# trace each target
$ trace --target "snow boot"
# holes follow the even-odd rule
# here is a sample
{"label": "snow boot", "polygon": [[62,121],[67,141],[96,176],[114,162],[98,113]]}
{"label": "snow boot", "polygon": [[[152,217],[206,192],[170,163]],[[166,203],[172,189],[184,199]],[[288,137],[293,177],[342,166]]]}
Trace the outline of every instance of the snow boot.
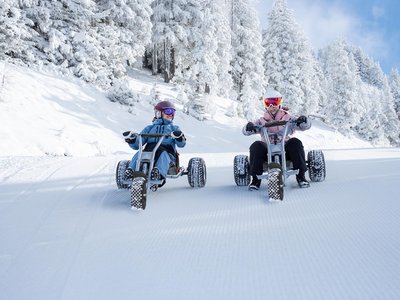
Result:
{"label": "snow boot", "polygon": [[310,187],[310,185],[308,181],[307,181],[305,177],[305,173],[303,172],[296,175],[296,179],[300,188],[306,188]]}
{"label": "snow boot", "polygon": [[249,186],[249,190],[257,190],[259,189],[261,184],[261,180],[256,177],[258,176],[252,176],[252,180]]}
{"label": "snow boot", "polygon": [[166,181],[164,177],[160,172],[160,170],[156,167],[154,167],[151,172],[150,175],[150,180],[155,183],[150,188],[154,193],[156,190],[164,185]]}
{"label": "snow boot", "polygon": [[156,167],[154,167],[151,172],[150,177],[151,180],[156,181],[161,179],[161,174],[158,168]]}

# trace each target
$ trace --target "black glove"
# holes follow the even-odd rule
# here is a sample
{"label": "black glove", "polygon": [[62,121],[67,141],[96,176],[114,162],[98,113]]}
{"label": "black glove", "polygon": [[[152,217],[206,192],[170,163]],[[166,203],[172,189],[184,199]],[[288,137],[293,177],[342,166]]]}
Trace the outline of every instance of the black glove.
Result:
{"label": "black glove", "polygon": [[174,131],[171,134],[171,136],[177,140],[177,141],[181,142],[185,137],[182,131],[178,130]]}
{"label": "black glove", "polygon": [[129,143],[127,144],[131,144],[135,143],[136,139],[136,134],[134,132],[130,131],[126,131],[122,133],[125,138],[125,142]]}
{"label": "black glove", "polygon": [[172,137],[176,139],[181,137],[183,135],[182,131],[178,130],[174,131],[173,131],[171,135],[172,135]]}
{"label": "black glove", "polygon": [[136,142],[136,138],[129,138],[125,139],[125,142],[129,143],[127,144],[132,144]]}
{"label": "black glove", "polygon": [[298,126],[302,123],[307,123],[307,117],[305,116],[301,116],[299,117],[298,117],[296,121],[296,125]]}
{"label": "black glove", "polygon": [[254,132],[256,131],[255,128],[254,124],[252,122],[248,122],[246,125],[246,128],[245,128],[247,132]]}

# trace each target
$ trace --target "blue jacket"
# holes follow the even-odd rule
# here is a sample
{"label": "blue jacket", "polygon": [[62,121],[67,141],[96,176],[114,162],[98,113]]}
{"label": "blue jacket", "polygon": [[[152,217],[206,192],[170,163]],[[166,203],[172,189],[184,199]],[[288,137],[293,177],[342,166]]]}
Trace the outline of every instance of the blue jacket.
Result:
{"label": "blue jacket", "polygon": [[[143,129],[141,133],[156,134],[165,134],[169,135],[174,131],[180,131],[179,126],[173,124],[172,121],[160,118],[154,120],[152,124],[147,126]],[[176,139],[169,136],[165,137],[161,145],[167,146],[169,149],[171,146],[175,153],[176,151],[176,146],[180,147],[184,147],[186,143],[186,139],[184,137],[179,141]],[[146,145],[158,143],[158,138],[147,138],[143,137],[142,140],[143,145],[148,144]],[[139,142],[137,138],[135,142],[129,145],[132,149],[137,150],[139,149]]]}

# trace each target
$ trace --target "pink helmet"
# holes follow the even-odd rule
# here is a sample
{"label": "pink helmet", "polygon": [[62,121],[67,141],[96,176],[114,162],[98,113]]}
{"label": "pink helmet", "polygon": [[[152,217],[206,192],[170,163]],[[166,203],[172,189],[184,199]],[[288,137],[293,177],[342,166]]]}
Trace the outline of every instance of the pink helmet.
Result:
{"label": "pink helmet", "polygon": [[168,108],[176,109],[175,108],[175,107],[171,102],[167,101],[162,101],[158,103],[157,103],[154,108],[155,110],[163,112],[161,111],[163,111]]}
{"label": "pink helmet", "polygon": [[158,103],[157,103],[154,108],[155,114],[155,118],[161,118],[162,115],[160,114],[163,112],[168,115],[174,115],[175,113],[175,108],[174,104],[169,101],[162,101]]}

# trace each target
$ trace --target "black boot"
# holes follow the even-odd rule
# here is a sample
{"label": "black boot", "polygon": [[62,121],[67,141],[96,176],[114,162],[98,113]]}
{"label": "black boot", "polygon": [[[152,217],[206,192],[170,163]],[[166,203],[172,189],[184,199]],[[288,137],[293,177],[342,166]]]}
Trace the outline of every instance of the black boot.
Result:
{"label": "black boot", "polygon": [[296,179],[298,183],[299,187],[304,188],[306,188],[310,186],[309,182],[306,180],[305,176],[305,172],[300,172],[298,173],[300,174],[296,175]]}
{"label": "black boot", "polygon": [[261,179],[258,179],[257,176],[252,176],[252,180],[249,186],[249,190],[258,190],[260,187],[261,183]]}
{"label": "black boot", "polygon": [[154,167],[151,172],[150,177],[150,179],[156,181],[161,180],[162,176],[159,169],[156,167]]}
{"label": "black boot", "polygon": [[166,182],[166,181],[165,177],[161,174],[159,169],[156,167],[154,167],[152,171],[150,177],[151,175],[151,180],[156,181],[160,181],[162,182],[158,184],[158,188],[163,186]]}

